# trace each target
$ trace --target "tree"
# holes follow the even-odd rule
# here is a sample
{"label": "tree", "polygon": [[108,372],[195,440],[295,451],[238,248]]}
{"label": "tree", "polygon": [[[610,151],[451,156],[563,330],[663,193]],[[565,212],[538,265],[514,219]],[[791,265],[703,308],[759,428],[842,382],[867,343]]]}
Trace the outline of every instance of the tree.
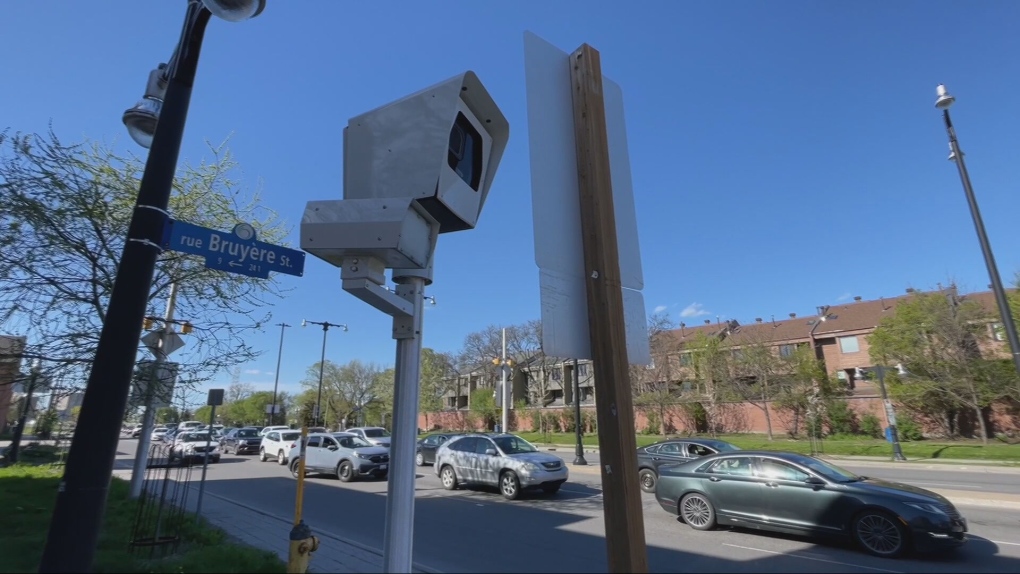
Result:
{"label": "tree", "polygon": [[[139,158],[118,156],[108,144],[88,141],[65,146],[52,131],[45,135],[0,132],[0,300],[0,323],[16,326],[38,346],[40,355],[52,364],[74,371],[76,380],[84,381],[94,356],[144,167]],[[267,304],[282,293],[272,281],[206,269],[201,259],[167,250],[159,256],[150,295],[149,316],[162,316],[171,282],[178,283],[177,318],[193,320],[194,332],[186,337],[187,345],[174,356],[191,385],[207,380],[224,368],[251,361],[260,353],[246,343],[245,332],[268,321]],[[246,193],[232,175],[237,166],[223,145],[211,149],[214,158],[195,167],[181,166],[175,181],[169,209],[173,218],[216,229],[230,229],[239,221],[251,222],[263,240],[278,243],[285,235],[275,215],[262,204],[257,193]]]}
{"label": "tree", "polygon": [[419,410],[424,413],[426,429],[430,429],[429,414],[438,412],[444,409],[445,405],[444,397],[454,383],[450,380],[456,376],[453,357],[446,353],[440,353],[430,348],[423,348],[421,353]]}
{"label": "tree", "polygon": [[[664,438],[676,429],[672,419],[672,411],[677,405],[680,391],[678,384],[681,379],[681,370],[677,357],[681,350],[679,342],[672,332],[676,326],[664,313],[650,315],[648,322],[648,333],[651,353],[653,360],[652,365],[631,365],[630,370],[631,383],[635,396],[635,405],[653,413],[659,424],[659,430]],[[654,425],[650,419],[649,424],[649,432],[655,432]]]}
{"label": "tree", "polygon": [[[541,321],[532,320],[525,323],[506,327],[507,357],[513,361],[513,372],[522,370],[528,375],[529,403],[536,397],[540,402],[546,394],[545,384],[548,365],[559,362],[557,359],[545,356],[541,351]],[[462,373],[481,371],[483,380],[494,381],[499,380],[499,365],[493,363],[493,359],[502,358],[502,326],[490,325],[485,328],[467,335],[457,361],[458,371]],[[507,380],[512,380],[512,374]]]}
{"label": "tree", "polygon": [[[335,426],[349,420],[352,415],[356,415],[360,418],[365,408],[380,400],[380,374],[385,371],[374,363],[364,363],[356,359],[342,366],[327,360],[322,367],[322,419],[330,426]],[[308,368],[305,379],[300,382],[304,388],[315,393],[312,400],[312,405],[318,393],[320,366],[318,362]]]}
{"label": "tree", "polygon": [[721,404],[725,398],[728,383],[730,379],[728,359],[728,354],[720,337],[716,335],[707,335],[699,330],[685,346],[686,351],[691,353],[691,361],[694,371],[699,393],[703,399],[702,404],[709,432],[713,437],[722,429]]}
{"label": "tree", "polygon": [[772,420],[769,405],[775,393],[772,384],[782,370],[782,362],[775,351],[770,326],[763,324],[758,324],[741,327],[736,327],[728,340],[731,345],[740,345],[731,349],[732,362],[735,376],[730,390],[741,400],[750,404],[762,411],[765,419],[768,440],[773,440]]}
{"label": "tree", "polygon": [[986,423],[986,412],[994,401],[1007,395],[1013,380],[1002,376],[994,361],[982,357],[980,343],[988,339],[988,314],[980,304],[958,295],[955,287],[939,292],[917,294],[897,306],[894,315],[884,318],[869,340],[871,354],[885,365],[900,363],[911,375],[901,386],[897,377],[891,381],[901,400],[905,399],[908,407],[925,412],[917,407],[926,403],[941,404],[943,416],[952,417],[955,409],[968,409],[973,412],[982,440],[987,442],[990,433]]}
{"label": "tree", "polygon": [[235,403],[246,399],[255,393],[254,385],[248,383],[234,382],[228,386],[224,395],[224,403]]}
{"label": "tree", "polygon": [[782,361],[782,370],[785,374],[779,378],[773,406],[781,420],[785,423],[791,435],[797,437],[802,420],[808,429],[809,436],[820,438],[822,410],[825,403],[834,393],[823,361],[817,358],[816,351],[809,346],[804,346],[795,350],[793,354]]}

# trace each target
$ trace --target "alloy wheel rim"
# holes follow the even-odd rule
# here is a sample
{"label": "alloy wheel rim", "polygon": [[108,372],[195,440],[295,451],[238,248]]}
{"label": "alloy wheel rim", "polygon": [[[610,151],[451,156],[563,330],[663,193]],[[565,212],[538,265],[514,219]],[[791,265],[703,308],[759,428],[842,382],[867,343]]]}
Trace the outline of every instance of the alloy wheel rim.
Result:
{"label": "alloy wheel rim", "polygon": [[642,485],[646,487],[646,488],[650,488],[654,485],[654,481],[650,473],[642,473]]}
{"label": "alloy wheel rim", "polygon": [[442,475],[442,479],[444,486],[448,486],[453,483],[453,478],[452,471],[448,468],[443,470]]}
{"label": "alloy wheel rim", "polygon": [[347,464],[342,464],[341,467],[340,472],[341,476],[346,477],[350,475],[351,471],[350,466]]}
{"label": "alloy wheel rim", "polygon": [[508,474],[504,476],[502,482],[503,492],[506,494],[511,495],[516,492],[516,486],[511,476]]}
{"label": "alloy wheel rim", "polygon": [[879,554],[891,554],[896,552],[902,544],[902,537],[897,526],[884,516],[871,514],[863,517],[858,521],[857,528],[858,537],[869,550]]}
{"label": "alloy wheel rim", "polygon": [[708,524],[710,517],[710,511],[707,502],[699,497],[690,497],[683,502],[683,511],[684,519],[689,525],[702,527]]}

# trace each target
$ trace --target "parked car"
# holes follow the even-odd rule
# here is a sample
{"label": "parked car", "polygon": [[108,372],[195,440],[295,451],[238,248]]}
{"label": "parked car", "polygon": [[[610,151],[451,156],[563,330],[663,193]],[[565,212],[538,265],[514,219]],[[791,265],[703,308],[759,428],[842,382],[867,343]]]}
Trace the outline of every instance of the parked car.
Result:
{"label": "parked car", "polygon": [[639,476],[639,483],[643,492],[654,493],[660,466],[681,463],[712,454],[736,451],[741,448],[724,441],[709,439],[683,439],[677,438],[662,441],[637,449]]}
{"label": "parked car", "polygon": [[136,438],[140,437],[143,427],[142,425],[136,425],[127,432],[131,438]]}
{"label": "parked car", "polygon": [[958,547],[966,541],[967,522],[950,501],[938,494],[918,487],[860,476],[813,457],[791,453],[764,451],[739,451],[716,454],[661,469],[655,497],[663,510],[680,516],[691,528],[708,531],[720,524],[802,535],[849,537],[867,552],[880,557],[896,558],[912,547],[920,552]]}
{"label": "parked car", "polygon": [[180,431],[169,450],[168,457],[171,463],[178,460],[184,462],[193,462],[207,457],[209,462],[216,463],[220,460],[219,446],[208,432],[198,432]]}
{"label": "parked car", "polygon": [[269,426],[259,429],[259,436],[265,436],[269,432],[276,430],[290,430],[290,427],[286,425],[273,425]]}
{"label": "parked car", "polygon": [[391,442],[391,435],[385,428],[379,427],[354,427],[343,431],[347,433],[356,435],[370,443],[377,446],[389,447]]}
{"label": "parked car", "polygon": [[435,461],[436,453],[439,447],[451,438],[459,435],[452,433],[435,433],[417,440],[416,457],[416,466],[422,466],[429,464],[433,464]]}
{"label": "parked car", "polygon": [[163,441],[166,434],[171,431],[166,428],[156,427],[158,428],[154,428],[150,436],[150,442],[154,443],[157,442]]}
{"label": "parked car", "polygon": [[[389,448],[373,445],[359,436],[349,433],[317,433],[308,435],[306,446],[305,473],[322,473],[335,474],[342,482],[349,482],[360,477],[387,478],[389,465]],[[289,453],[290,469],[295,478],[299,475],[300,452],[299,441],[295,441]]]}
{"label": "parked car", "polygon": [[480,435],[476,434],[451,438],[439,447],[433,468],[447,490],[452,490],[464,483],[473,483],[497,486],[504,497],[510,500],[518,499],[523,489],[540,489],[548,494],[555,494],[568,478],[568,470],[561,459],[551,454],[539,452],[534,446],[522,438],[509,434]]}
{"label": "parked car", "polygon": [[262,437],[259,452],[259,461],[264,462],[271,458],[275,458],[280,465],[285,465],[288,459],[288,455],[292,444],[300,438],[302,432],[289,430],[273,430],[267,433]]}
{"label": "parked car", "polygon": [[232,452],[235,454],[242,454],[259,452],[261,441],[256,428],[250,427],[231,429],[221,440],[223,451],[226,454]]}
{"label": "parked car", "polygon": [[203,426],[205,424],[200,421],[185,421],[177,424],[177,429],[182,431],[186,430],[193,431]]}

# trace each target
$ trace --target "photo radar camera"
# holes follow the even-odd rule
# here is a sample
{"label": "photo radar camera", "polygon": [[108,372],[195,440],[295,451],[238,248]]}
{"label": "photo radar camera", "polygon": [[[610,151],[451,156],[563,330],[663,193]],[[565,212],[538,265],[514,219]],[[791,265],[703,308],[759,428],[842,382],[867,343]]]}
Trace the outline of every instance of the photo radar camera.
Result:
{"label": "photo radar camera", "polygon": [[[344,269],[344,278],[363,277],[378,283],[384,269],[430,269],[438,234],[475,228],[509,138],[509,123],[475,74],[469,71],[350,119],[343,135],[343,200],[308,201],[301,224],[301,247],[307,252]],[[358,259],[357,270],[344,262]]]}

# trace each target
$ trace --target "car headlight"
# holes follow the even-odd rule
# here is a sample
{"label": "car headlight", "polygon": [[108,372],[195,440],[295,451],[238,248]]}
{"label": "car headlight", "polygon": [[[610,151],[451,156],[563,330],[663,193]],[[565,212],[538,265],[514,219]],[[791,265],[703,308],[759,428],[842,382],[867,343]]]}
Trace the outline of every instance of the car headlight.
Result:
{"label": "car headlight", "polygon": [[936,504],[928,503],[904,503],[908,506],[915,509],[934,514],[945,516],[947,516],[946,512]]}
{"label": "car headlight", "polygon": [[362,459],[369,459],[372,455],[361,453],[355,453],[355,456]]}
{"label": "car headlight", "polygon": [[535,463],[529,462],[524,463],[524,469],[529,472],[537,472],[541,471],[541,467]]}

